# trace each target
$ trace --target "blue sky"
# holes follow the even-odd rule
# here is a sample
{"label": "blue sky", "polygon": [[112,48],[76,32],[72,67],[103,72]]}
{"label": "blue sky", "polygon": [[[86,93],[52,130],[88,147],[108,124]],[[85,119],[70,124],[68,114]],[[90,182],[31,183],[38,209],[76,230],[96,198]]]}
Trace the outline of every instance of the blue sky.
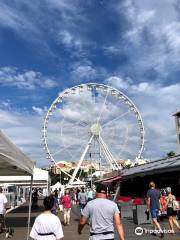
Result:
{"label": "blue sky", "polygon": [[29,1],[19,0],[1,0],[0,6],[0,128],[11,137],[17,145],[40,165],[48,164],[41,146],[41,130],[43,119],[47,110],[60,91],[81,83],[94,82],[109,84],[117,88],[130,97],[139,109],[143,118],[146,132],[146,145],[145,156],[152,159],[165,156],[168,151],[177,149],[174,121],[172,114],[180,110],[180,82],[179,78],[180,72],[180,29],[179,0],[139,0],[135,1],[127,0],[118,1],[92,0],[43,0]]}

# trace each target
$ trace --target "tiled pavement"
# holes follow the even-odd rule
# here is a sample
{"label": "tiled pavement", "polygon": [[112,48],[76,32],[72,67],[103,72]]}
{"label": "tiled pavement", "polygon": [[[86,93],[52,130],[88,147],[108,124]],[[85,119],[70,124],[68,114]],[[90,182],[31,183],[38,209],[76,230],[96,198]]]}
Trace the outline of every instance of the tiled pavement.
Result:
{"label": "tiled pavement", "polygon": [[[13,227],[15,231],[14,236],[10,239],[15,240],[24,240],[26,239],[27,227],[27,222],[28,208],[26,204],[8,214],[6,219],[7,225]],[[78,235],[77,230],[78,221],[79,217],[79,210],[76,206],[72,209],[71,216],[71,222],[69,226],[63,226],[64,234],[64,240],[83,240],[88,239],[89,234],[89,228],[87,225],[83,230],[83,231],[82,235]],[[132,220],[127,219],[123,219],[123,223],[125,230],[126,239],[129,240],[153,240],[160,239],[160,237],[152,236],[149,234],[144,234],[141,236],[137,236],[135,233],[135,229],[137,226],[132,221]],[[164,238],[166,240],[180,240],[180,233],[175,233],[177,234],[166,234]],[[33,210],[32,212],[31,219],[31,227],[33,223],[35,218],[42,210],[42,206],[40,206],[37,210]],[[151,229],[151,225],[149,224],[145,224],[147,225],[141,225],[142,228]],[[168,226],[167,221],[161,223],[164,228],[168,229]],[[0,240],[4,240],[4,235],[0,233]],[[60,219],[62,220],[63,218],[62,213],[59,213]],[[116,235],[116,240],[119,238]]]}

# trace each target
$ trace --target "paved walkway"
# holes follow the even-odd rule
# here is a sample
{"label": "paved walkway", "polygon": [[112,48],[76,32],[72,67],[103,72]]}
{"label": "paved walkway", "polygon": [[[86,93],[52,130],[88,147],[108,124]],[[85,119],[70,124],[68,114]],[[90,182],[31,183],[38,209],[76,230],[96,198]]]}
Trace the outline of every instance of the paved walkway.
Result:
{"label": "paved walkway", "polygon": [[[15,240],[26,240],[27,228],[27,224],[28,208],[27,204],[24,204],[24,205],[15,210],[8,214],[7,215],[6,220],[7,226],[9,226],[13,227],[15,231],[14,236],[10,239]],[[78,221],[80,216],[78,207],[75,206],[72,210],[71,215],[71,221],[69,226],[63,226],[64,236],[65,234],[64,240],[83,240],[88,239],[89,233],[89,228],[88,224],[83,230],[83,234],[82,235],[78,235],[77,230]],[[129,240],[151,240],[160,239],[159,237],[155,237],[148,234],[144,234],[141,236],[137,236],[134,232],[134,231],[137,226],[131,221],[133,220],[123,219],[123,224],[125,229],[126,239]],[[35,218],[39,213],[43,211],[43,209],[41,205],[37,210],[32,210],[31,219],[31,227],[33,223]],[[172,235],[168,234],[163,238],[166,240],[180,240],[180,233],[177,233]],[[161,223],[164,228],[168,229],[168,226],[167,221]],[[141,226],[142,228],[151,229],[151,224],[146,224],[148,225]],[[63,215],[64,214],[60,213],[59,216],[61,220],[62,224],[63,222]],[[4,235],[0,233],[0,240],[4,240]],[[115,239],[118,240],[117,236]]]}

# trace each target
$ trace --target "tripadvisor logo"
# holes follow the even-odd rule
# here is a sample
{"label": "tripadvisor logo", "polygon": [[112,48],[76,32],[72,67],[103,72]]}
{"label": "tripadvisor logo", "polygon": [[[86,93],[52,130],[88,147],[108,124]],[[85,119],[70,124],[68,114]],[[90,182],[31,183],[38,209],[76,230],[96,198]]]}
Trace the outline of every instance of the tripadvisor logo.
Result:
{"label": "tripadvisor logo", "polygon": [[159,230],[148,229],[144,228],[144,229],[141,227],[136,227],[135,230],[135,234],[138,236],[140,236],[144,234],[142,233],[147,234],[156,234],[154,235],[158,234],[162,234],[160,233],[167,234],[171,233],[172,235],[173,231],[174,230],[165,230],[167,229]]}
{"label": "tripadvisor logo", "polygon": [[138,226],[135,230],[135,234],[138,236],[144,235],[143,234],[143,228],[139,227]]}

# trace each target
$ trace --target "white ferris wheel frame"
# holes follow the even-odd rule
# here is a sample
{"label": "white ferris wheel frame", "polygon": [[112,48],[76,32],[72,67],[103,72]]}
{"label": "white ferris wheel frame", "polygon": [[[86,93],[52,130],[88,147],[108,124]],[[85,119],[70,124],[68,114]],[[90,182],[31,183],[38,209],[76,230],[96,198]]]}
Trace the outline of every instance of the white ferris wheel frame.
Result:
{"label": "white ferris wheel frame", "polygon": [[[58,95],[58,96],[53,102],[48,110],[44,120],[43,127],[43,147],[46,152],[46,158],[48,159],[56,165],[56,162],[54,158],[49,149],[48,144],[47,138],[48,126],[49,119],[53,112],[57,107],[58,103],[59,104],[71,94],[76,94],[77,91],[83,92],[84,88],[85,89],[90,91],[94,89],[98,90],[102,90],[107,93],[104,102],[105,103],[108,94],[111,93],[112,96],[116,97],[127,106],[132,113],[134,113],[135,117],[136,117],[139,128],[140,141],[139,144],[139,150],[137,155],[135,159],[136,159],[137,162],[140,158],[141,159],[144,148],[144,143],[145,133],[143,121],[140,113],[138,109],[132,101],[123,93],[119,90],[111,86],[103,84],[95,83],[85,83],[87,84],[82,84],[66,89]],[[105,156],[109,162],[112,167],[115,166],[114,168],[116,169],[120,169],[119,166],[116,161],[113,157],[111,153],[106,144],[99,133],[98,135],[99,135],[97,139],[103,151]],[[92,133],[88,143],[85,148],[85,149],[82,154],[78,164],[72,176],[62,169],[59,170],[63,172],[66,174],[71,178],[69,183],[73,183],[73,182],[76,178],[77,173],[81,165],[95,135],[96,134]],[[101,112],[97,121],[97,125],[99,122],[103,109],[101,109]],[[97,128],[96,124],[95,128]],[[115,119],[111,120],[114,121]]]}

